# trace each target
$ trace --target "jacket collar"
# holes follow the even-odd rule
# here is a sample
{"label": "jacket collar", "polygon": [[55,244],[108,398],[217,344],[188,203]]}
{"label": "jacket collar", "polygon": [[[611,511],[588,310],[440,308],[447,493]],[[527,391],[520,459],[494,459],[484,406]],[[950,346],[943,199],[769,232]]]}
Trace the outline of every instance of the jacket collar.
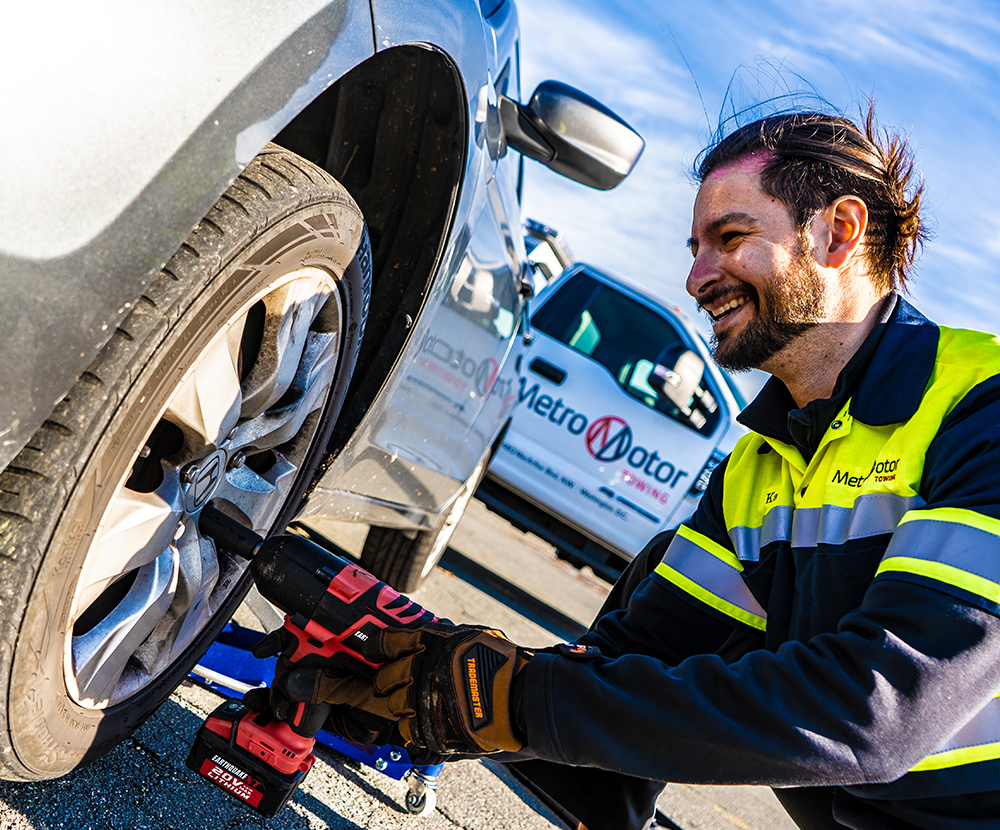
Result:
{"label": "jacket collar", "polygon": [[[936,358],[940,329],[897,293],[889,305],[887,317],[876,325],[859,352],[864,352],[868,344],[874,343],[874,350],[856,388],[847,391],[851,398],[850,411],[853,418],[872,426],[882,426],[907,420],[915,414],[931,375]],[[788,414],[796,408],[793,399],[782,381],[772,376],[754,400],[742,412],[737,421],[755,432],[790,444]],[[837,387],[841,388],[851,364],[838,377]]]}
{"label": "jacket collar", "polygon": [[863,423],[874,426],[882,426],[907,420],[916,413],[930,379],[937,357],[941,329],[899,296],[895,308],[887,323],[879,323],[878,328],[883,328],[878,346],[853,398],[850,411],[852,416]]}

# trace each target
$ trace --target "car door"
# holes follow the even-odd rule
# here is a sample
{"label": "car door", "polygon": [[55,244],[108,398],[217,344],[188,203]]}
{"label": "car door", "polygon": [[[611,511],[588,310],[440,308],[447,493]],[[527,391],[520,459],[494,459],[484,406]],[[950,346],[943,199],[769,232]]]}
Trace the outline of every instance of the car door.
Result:
{"label": "car door", "polygon": [[656,373],[666,359],[671,370],[678,354],[691,355],[685,337],[664,311],[581,268],[553,286],[530,318],[536,336],[523,361],[518,405],[511,429],[490,471],[522,494],[610,549],[630,557],[640,551],[654,533],[669,526],[711,455],[725,426],[707,371],[701,376],[702,406],[686,415],[655,390]]}

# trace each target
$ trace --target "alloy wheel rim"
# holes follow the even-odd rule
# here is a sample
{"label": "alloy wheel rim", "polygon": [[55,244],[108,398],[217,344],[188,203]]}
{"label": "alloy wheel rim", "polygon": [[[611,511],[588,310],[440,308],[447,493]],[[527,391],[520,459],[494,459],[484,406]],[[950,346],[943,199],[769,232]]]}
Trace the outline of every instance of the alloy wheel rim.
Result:
{"label": "alloy wheel rim", "polygon": [[126,700],[159,678],[204,629],[235,586],[248,564],[222,550],[199,532],[197,518],[209,502],[264,534],[274,524],[301,470],[336,375],[343,344],[344,309],[335,278],[322,268],[303,267],[272,283],[230,317],[194,361],[152,425],[144,446],[136,449],[135,465],[124,474],[103,515],[76,585],[66,652],[66,679],[71,698],[84,707],[101,708]]}

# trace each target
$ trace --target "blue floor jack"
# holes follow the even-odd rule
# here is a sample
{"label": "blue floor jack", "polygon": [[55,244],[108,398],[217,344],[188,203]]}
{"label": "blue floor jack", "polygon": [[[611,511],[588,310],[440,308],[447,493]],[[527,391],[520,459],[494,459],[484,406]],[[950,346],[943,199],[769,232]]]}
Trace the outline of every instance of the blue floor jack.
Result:
{"label": "blue floor jack", "polygon": [[[190,673],[193,679],[228,697],[239,697],[254,688],[264,687],[273,679],[275,658],[259,659],[250,654],[250,649],[262,636],[260,632],[229,622],[197,666]],[[444,765],[418,766],[413,764],[404,748],[364,746],[350,742],[322,730],[317,736],[317,741],[341,754],[396,780],[406,780],[408,788],[404,800],[405,809],[413,816],[429,815],[435,808],[438,777]],[[268,631],[281,626],[282,616],[253,588],[244,603]]]}

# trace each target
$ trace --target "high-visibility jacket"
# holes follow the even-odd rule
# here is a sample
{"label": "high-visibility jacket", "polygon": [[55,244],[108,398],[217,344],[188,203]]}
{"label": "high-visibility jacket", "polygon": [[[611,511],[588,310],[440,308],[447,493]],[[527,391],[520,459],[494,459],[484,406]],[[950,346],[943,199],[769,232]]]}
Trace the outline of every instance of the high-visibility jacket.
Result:
{"label": "high-visibility jacket", "polygon": [[[936,326],[899,298],[890,316],[871,336],[877,340],[860,382],[829,425],[808,461],[791,440],[786,420],[793,405],[783,385],[773,379],[740,419],[753,429],[714,474],[697,513],[679,529],[653,573],[634,593],[626,610],[607,614],[584,639],[604,654],[584,661],[560,654],[533,657],[525,682],[525,718],[530,746],[537,757],[664,781],[765,784],[778,787],[837,787],[833,814],[848,827],[1000,828],[1000,451],[1000,343],[991,335]],[[778,387],[790,404],[775,408]]]}

